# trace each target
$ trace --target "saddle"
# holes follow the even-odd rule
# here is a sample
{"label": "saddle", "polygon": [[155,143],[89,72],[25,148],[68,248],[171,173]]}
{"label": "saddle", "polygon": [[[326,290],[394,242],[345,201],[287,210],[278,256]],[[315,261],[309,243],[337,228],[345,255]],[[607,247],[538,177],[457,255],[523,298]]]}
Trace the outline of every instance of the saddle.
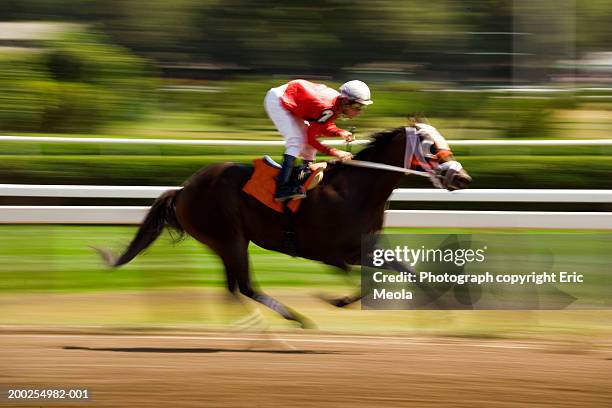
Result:
{"label": "saddle", "polygon": [[[282,167],[267,155],[262,158],[257,159],[253,161],[254,167],[254,171],[252,176],[243,188],[244,192],[250,195],[268,207],[280,213],[284,213],[284,203],[274,201],[274,195],[276,188],[276,178],[280,169]],[[311,165],[309,169],[302,171],[298,168],[293,170],[291,181],[303,186],[306,190],[310,190],[318,185],[323,178],[323,171],[326,167],[327,163],[319,163]],[[302,200],[300,199],[293,199],[285,203],[287,207],[293,214],[298,210]]]}

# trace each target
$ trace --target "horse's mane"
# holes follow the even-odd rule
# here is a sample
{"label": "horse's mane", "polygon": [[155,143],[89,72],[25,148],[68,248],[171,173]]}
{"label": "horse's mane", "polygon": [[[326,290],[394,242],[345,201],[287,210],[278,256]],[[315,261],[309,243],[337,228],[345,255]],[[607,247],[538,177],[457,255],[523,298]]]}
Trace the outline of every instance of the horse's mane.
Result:
{"label": "horse's mane", "polygon": [[370,142],[359,152],[353,157],[356,159],[363,159],[370,155],[372,151],[374,151],[381,147],[385,146],[392,141],[394,137],[399,133],[397,132],[403,131],[404,127],[396,128],[395,129],[387,130],[375,133],[370,136]]}

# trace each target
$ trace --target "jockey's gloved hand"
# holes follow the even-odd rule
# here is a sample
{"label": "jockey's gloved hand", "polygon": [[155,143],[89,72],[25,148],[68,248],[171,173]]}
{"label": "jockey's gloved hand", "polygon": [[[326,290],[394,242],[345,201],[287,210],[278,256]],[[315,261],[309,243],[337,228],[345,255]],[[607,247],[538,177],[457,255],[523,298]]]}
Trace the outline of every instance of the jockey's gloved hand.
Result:
{"label": "jockey's gloved hand", "polygon": [[335,149],[331,149],[330,153],[341,161],[344,161],[352,159],[353,155],[349,152],[348,152],[341,150]]}
{"label": "jockey's gloved hand", "polygon": [[344,130],[340,133],[340,137],[342,137],[346,142],[350,142],[348,143],[355,141],[354,136],[351,132]]}
{"label": "jockey's gloved hand", "polygon": [[459,162],[452,160],[440,164],[435,170],[437,176],[442,184],[447,190],[452,191],[467,188],[472,179]]}

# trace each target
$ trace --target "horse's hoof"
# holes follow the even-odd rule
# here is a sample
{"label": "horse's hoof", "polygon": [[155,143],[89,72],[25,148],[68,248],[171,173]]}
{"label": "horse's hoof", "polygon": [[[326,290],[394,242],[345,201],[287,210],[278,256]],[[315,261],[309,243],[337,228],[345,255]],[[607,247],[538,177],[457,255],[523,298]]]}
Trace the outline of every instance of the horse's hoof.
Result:
{"label": "horse's hoof", "polygon": [[342,308],[349,305],[353,303],[353,302],[348,296],[344,296],[339,298],[333,299],[329,303],[339,308]]}
{"label": "horse's hoof", "polygon": [[244,317],[239,319],[231,324],[232,330],[239,332],[251,331],[260,332],[265,332],[268,330],[269,326],[267,322],[263,317],[259,309],[255,309],[252,313],[249,314]]}
{"label": "horse's hoof", "polygon": [[299,322],[300,325],[302,329],[316,330],[318,328],[316,324],[311,320],[307,318],[302,317]]}
{"label": "horse's hoof", "polygon": [[344,307],[352,303],[349,298],[350,297],[346,296],[336,298],[332,298],[328,296],[321,294],[319,294],[315,296],[321,300],[333,306],[340,308]]}

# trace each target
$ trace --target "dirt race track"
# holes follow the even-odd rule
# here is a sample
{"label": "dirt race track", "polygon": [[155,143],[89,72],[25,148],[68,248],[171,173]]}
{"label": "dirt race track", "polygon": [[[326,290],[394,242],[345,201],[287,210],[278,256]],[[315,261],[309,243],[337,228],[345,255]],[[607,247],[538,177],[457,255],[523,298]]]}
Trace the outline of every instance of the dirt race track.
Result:
{"label": "dirt race track", "polygon": [[[355,336],[314,333],[304,334],[279,333],[273,341],[262,335],[233,333],[188,333],[184,332],[97,334],[45,331],[32,332],[1,330],[0,335],[0,406],[67,407],[324,407],[446,407],[450,406],[475,407],[551,406],[560,407],[610,407],[612,403],[612,343],[609,338],[587,344],[574,341],[525,341],[447,338]],[[12,388],[89,388],[90,401],[8,401],[6,390]]]}

